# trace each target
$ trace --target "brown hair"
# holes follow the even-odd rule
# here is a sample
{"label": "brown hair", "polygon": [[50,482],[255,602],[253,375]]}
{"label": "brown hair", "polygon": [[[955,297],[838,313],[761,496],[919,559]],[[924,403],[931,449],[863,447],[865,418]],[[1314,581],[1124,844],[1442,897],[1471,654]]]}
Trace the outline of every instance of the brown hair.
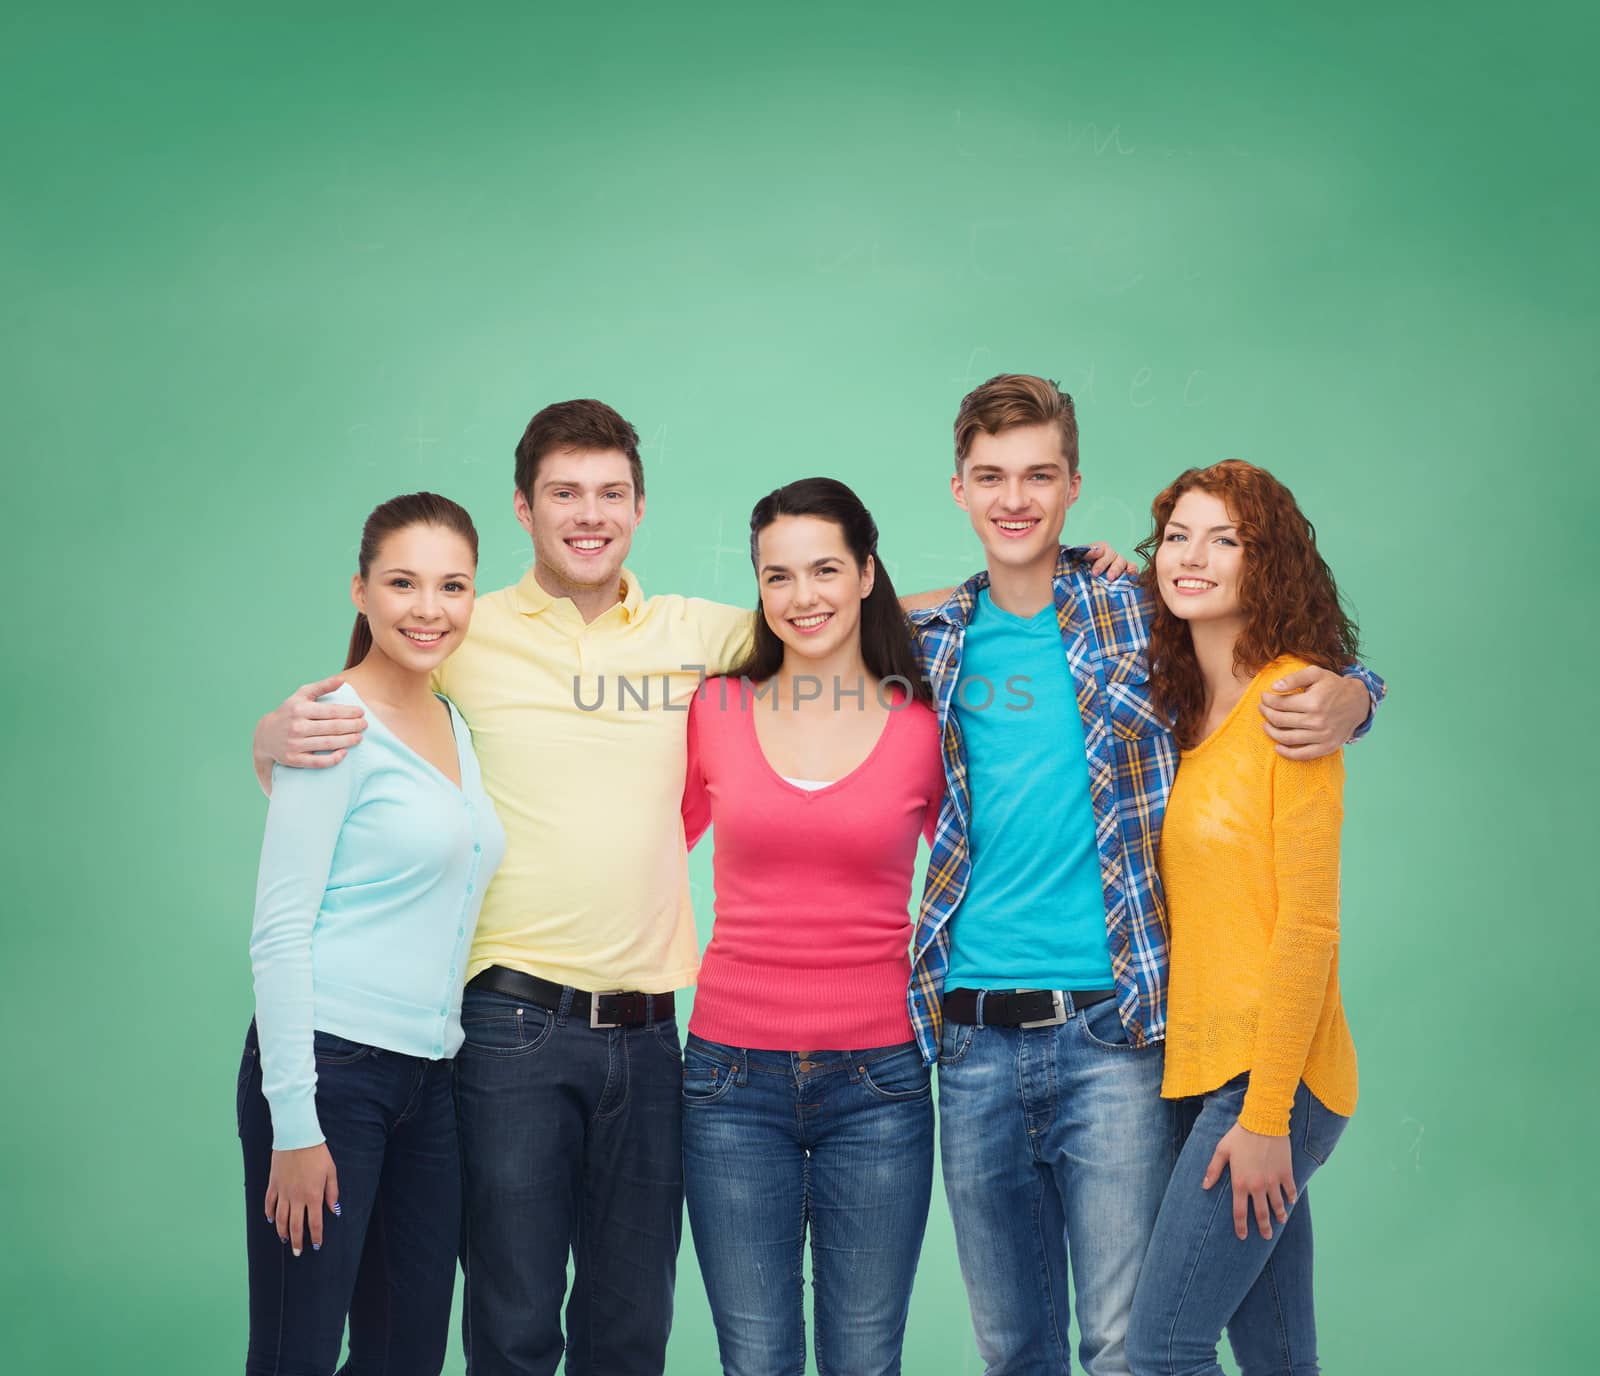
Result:
{"label": "brown hair", "polygon": [[[470,516],[464,508],[449,499],[430,492],[420,492],[395,497],[375,507],[366,519],[358,552],[358,564],[361,577],[366,578],[382,544],[391,535],[416,525],[430,525],[453,531],[462,537],[470,547],[475,565],[478,557],[478,536]],[[373,643],[367,616],[358,612],[349,644],[345,669],[353,668],[366,657]]]}
{"label": "brown hair", "polygon": [[1154,612],[1148,651],[1151,687],[1157,702],[1174,720],[1180,745],[1193,745],[1204,714],[1204,683],[1187,623],[1168,609],[1157,584],[1154,557],[1179,498],[1192,488],[1207,492],[1225,502],[1243,549],[1240,603],[1245,625],[1234,647],[1237,670],[1253,674],[1278,657],[1290,653],[1329,670],[1343,670],[1358,657],[1358,626],[1342,606],[1332,572],[1317,550],[1314,527],[1301,511],[1289,489],[1263,469],[1238,460],[1227,460],[1206,468],[1186,470],[1152,504],[1153,532],[1136,547],[1148,562],[1141,578],[1152,599]]}
{"label": "brown hair", "polygon": [[532,417],[515,449],[515,480],[517,488],[531,500],[541,460],[548,454],[562,450],[619,450],[628,458],[636,501],[644,496],[644,479],[636,429],[609,405],[593,399],[579,399],[548,405]]}
{"label": "brown hair", "polygon": [[1073,401],[1053,380],[1027,374],[1001,374],[987,380],[963,398],[954,425],[956,471],[958,475],[978,433],[996,434],[1014,428],[1038,424],[1057,423],[1060,429],[1062,452],[1071,475],[1078,473],[1079,441]]}

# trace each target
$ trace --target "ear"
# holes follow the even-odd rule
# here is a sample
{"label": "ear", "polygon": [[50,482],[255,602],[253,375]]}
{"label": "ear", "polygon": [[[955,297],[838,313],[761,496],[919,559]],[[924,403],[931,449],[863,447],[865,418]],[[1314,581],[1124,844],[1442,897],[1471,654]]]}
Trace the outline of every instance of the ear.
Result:
{"label": "ear", "polygon": [[964,510],[969,510],[965,496],[963,479],[959,470],[951,479],[951,488],[952,496],[957,506]]}
{"label": "ear", "polygon": [[642,493],[636,498],[635,511],[635,529],[641,524],[645,513],[645,498]]}
{"label": "ear", "polygon": [[869,555],[861,571],[861,595],[863,599],[870,595],[875,583],[875,559]]}
{"label": "ear", "polygon": [[530,536],[533,534],[533,517],[527,495],[518,487],[514,492],[514,498],[513,507],[515,516],[519,523]]}
{"label": "ear", "polygon": [[1076,503],[1081,493],[1081,472],[1071,474],[1067,489],[1066,504],[1065,509],[1069,509]]}
{"label": "ear", "polygon": [[365,616],[367,611],[366,585],[360,574],[356,573],[352,576],[351,589],[351,601],[358,611]]}

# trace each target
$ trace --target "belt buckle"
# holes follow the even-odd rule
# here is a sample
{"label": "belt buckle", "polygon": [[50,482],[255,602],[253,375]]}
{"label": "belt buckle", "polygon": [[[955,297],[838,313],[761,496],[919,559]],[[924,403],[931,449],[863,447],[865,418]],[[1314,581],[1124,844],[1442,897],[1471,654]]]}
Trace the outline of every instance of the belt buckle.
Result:
{"label": "belt buckle", "polygon": [[591,1008],[589,1020],[589,1026],[594,1030],[614,1029],[622,1026],[622,1022],[599,1022],[599,1002],[601,998],[620,995],[626,991],[619,989],[603,991],[592,991],[591,996]]}
{"label": "belt buckle", "polygon": [[1018,1023],[1020,1030],[1063,1025],[1068,1019],[1063,992],[1059,990],[1049,990],[1025,989],[1014,991],[1020,994],[1039,992],[1050,992],[1053,1012],[1051,1017],[1029,1021]]}

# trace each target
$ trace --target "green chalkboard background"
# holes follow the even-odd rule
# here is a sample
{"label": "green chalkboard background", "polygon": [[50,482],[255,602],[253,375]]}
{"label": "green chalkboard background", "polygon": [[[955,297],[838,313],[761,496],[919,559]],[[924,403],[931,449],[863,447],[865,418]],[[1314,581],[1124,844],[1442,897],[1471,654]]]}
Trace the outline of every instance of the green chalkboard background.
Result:
{"label": "green chalkboard background", "polygon": [[[735,6],[414,5],[21,4],[0,19],[0,289],[6,524],[5,950],[0,961],[3,1368],[20,1373],[211,1373],[240,1368],[244,1334],[242,1215],[231,1089],[251,1000],[246,944],[263,802],[248,773],[247,736],[255,715],[342,662],[354,542],[365,511],[387,495],[428,485],[469,504],[485,533],[482,587],[516,579],[530,551],[510,512],[512,444],[537,406],[574,395],[607,398],[640,427],[652,494],[633,562],[648,588],[751,600],[741,534],[752,500],[784,479],[824,472],[854,483],[877,513],[902,588],[953,583],[978,561],[947,487],[953,409],[971,384],[1007,368],[1050,373],[1078,396],[1086,480],[1068,532],[1133,547],[1154,491],[1182,467],[1236,454],[1275,469],[1311,512],[1393,693],[1372,742],[1350,753],[1343,979],[1364,1070],[1361,1109],[1316,1192],[1323,1358],[1333,1373],[1577,1372],[1592,1369],[1594,1228],[1593,641],[1595,358],[1593,8],[1581,5],[994,4]],[[937,1194],[907,1342],[910,1373],[978,1373],[943,1199]],[[686,1243],[670,1371],[714,1370],[711,1320]],[[695,859],[703,931],[710,915],[707,857]]]}

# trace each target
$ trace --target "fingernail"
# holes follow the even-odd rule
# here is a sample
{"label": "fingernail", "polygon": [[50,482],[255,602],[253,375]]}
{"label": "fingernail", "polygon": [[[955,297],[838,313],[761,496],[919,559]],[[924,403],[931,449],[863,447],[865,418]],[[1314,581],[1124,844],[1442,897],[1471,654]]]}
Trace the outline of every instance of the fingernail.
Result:
{"label": "fingernail", "polygon": [[313,1251],[319,1252],[321,1248],[321,1243],[312,1243]]}
{"label": "fingernail", "polygon": [[336,1201],[332,1206],[332,1211],[336,1217],[341,1214],[341,1207],[340,1203]]}
{"label": "fingernail", "polygon": [[298,1247],[292,1249],[292,1255],[299,1258],[302,1254],[302,1250]]}
{"label": "fingernail", "polygon": [[285,1245],[287,1245],[289,1240],[287,1236],[280,1235],[280,1242]]}

